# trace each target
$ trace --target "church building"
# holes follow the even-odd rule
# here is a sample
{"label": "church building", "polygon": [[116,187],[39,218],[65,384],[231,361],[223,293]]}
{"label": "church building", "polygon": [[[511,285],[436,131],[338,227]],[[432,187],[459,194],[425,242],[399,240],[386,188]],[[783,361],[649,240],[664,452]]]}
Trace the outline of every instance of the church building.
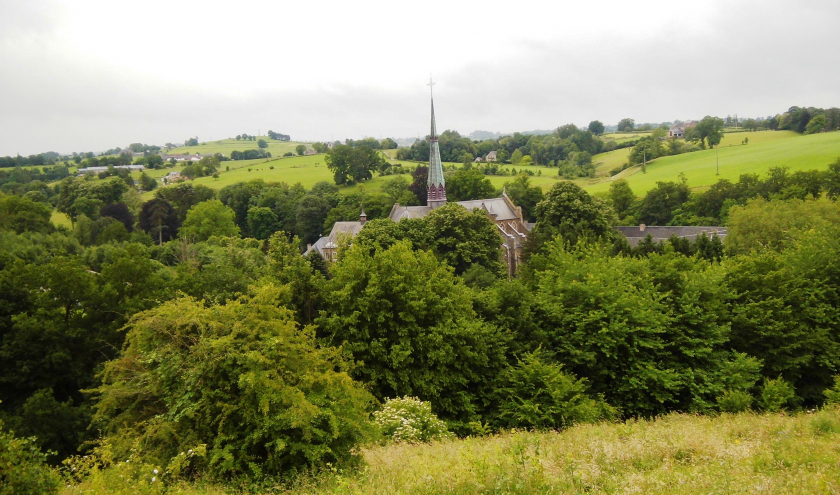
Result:
{"label": "church building", "polygon": [[[525,221],[520,207],[516,206],[503,190],[502,197],[456,202],[471,211],[477,209],[483,211],[495,223],[499,233],[503,259],[507,265],[509,276],[513,277],[519,264],[524,243],[533,225]],[[427,185],[428,200],[426,206],[402,206],[396,203],[392,208],[389,217],[394,223],[404,219],[423,218],[433,210],[447,203],[445,182],[436,130],[433,96],[432,95],[431,111],[430,158]],[[337,222],[328,236],[320,239],[313,245],[308,247],[307,253],[316,249],[325,259],[334,261],[336,258],[337,238],[343,236],[353,237],[363,228],[366,218],[363,213],[359,222]]]}

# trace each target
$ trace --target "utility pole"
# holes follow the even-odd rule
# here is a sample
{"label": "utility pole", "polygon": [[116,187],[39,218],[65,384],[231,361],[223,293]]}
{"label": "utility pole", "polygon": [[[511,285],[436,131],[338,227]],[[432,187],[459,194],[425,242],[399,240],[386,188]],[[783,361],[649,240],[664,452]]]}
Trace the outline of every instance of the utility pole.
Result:
{"label": "utility pole", "polygon": [[643,149],[643,163],[642,170],[645,175],[646,173],[646,151],[647,150]]}

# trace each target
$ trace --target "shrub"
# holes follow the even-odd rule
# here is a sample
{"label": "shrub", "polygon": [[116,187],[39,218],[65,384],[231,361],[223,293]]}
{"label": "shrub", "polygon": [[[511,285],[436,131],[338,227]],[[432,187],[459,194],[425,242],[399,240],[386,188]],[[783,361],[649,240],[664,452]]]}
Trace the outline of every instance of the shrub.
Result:
{"label": "shrub", "polygon": [[835,382],[833,387],[824,391],[824,396],[825,394],[827,404],[840,404],[840,376],[835,376],[834,379]]}
{"label": "shrub", "polygon": [[[199,474],[211,478],[254,478],[277,475],[349,459],[352,449],[369,434],[368,415],[373,398],[343,371],[345,365],[336,349],[318,347],[312,327],[298,328],[292,312],[279,305],[290,297],[285,290],[269,285],[242,299],[211,307],[186,296],[135,316],[127,326],[126,343],[120,358],[106,364],[95,421],[100,421],[114,459],[126,459],[135,451],[140,462],[160,466],[162,471],[181,476]],[[179,453],[206,449],[206,455],[186,459]]]}
{"label": "shrub", "polygon": [[558,428],[567,427],[577,423],[591,422],[617,417],[617,411],[602,400],[593,399],[587,395],[585,381],[563,372],[560,365],[546,362],[536,353],[530,353],[514,366],[507,368],[500,377],[500,386],[496,394],[498,405],[497,421],[505,427],[544,428]]}
{"label": "shrub", "polygon": [[778,412],[784,410],[786,406],[790,404],[795,397],[795,393],[792,385],[780,377],[774,380],[765,378],[763,388],[761,394],[761,407],[768,412]]}
{"label": "shrub", "polygon": [[0,495],[37,495],[57,493],[59,485],[59,477],[51,468],[46,465],[46,454],[41,452],[37,446],[35,438],[19,438],[14,436],[13,432],[4,431],[2,421],[0,421]]}
{"label": "shrub", "polygon": [[732,391],[725,391],[717,400],[720,410],[724,412],[734,413],[746,411],[750,408],[753,400],[752,396],[748,392],[737,390]]}
{"label": "shrub", "polygon": [[404,398],[387,399],[382,410],[374,412],[374,422],[379,428],[384,437],[395,442],[407,442],[411,443],[426,442],[447,438],[451,434],[447,431],[446,424],[433,413],[429,402],[425,402],[413,397],[402,397]]}

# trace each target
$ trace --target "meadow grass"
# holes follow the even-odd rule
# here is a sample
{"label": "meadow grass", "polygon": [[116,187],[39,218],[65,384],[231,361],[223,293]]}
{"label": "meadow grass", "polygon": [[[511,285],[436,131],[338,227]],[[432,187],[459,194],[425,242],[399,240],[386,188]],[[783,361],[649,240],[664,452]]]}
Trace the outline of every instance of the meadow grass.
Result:
{"label": "meadow grass", "polygon": [[265,150],[271,153],[273,157],[280,157],[287,152],[295,152],[296,145],[303,144],[309,147],[310,143],[306,142],[286,141],[279,141],[273,140],[267,136],[258,136],[256,140],[252,141],[248,140],[225,139],[213,141],[201,142],[199,145],[176,148],[164,152],[168,154],[193,154],[198,153],[204,155],[219,153],[229,157],[231,152],[235,150],[242,151],[253,149],[258,149],[258,140],[263,139],[267,142],[268,146]]}
{"label": "meadow grass", "polygon": [[[361,468],[334,469],[314,476],[299,478],[291,487],[267,489],[261,493],[284,493],[288,495],[335,495],[390,494],[413,495],[460,494],[659,494],[734,493],[807,494],[840,492],[840,410],[835,406],[818,412],[792,415],[743,413],[735,415],[705,416],[675,413],[651,420],[630,420],[624,423],[581,425],[559,432],[509,432],[482,438],[457,439],[424,444],[402,444],[364,448],[359,453],[363,461]],[[64,490],[64,495],[83,493],[115,493],[119,486],[105,486],[99,479]],[[217,488],[179,485],[172,493],[209,494],[220,493]]]}
{"label": "meadow grass", "polygon": [[72,228],[72,223],[69,217],[65,214],[53,209],[50,221],[53,225],[57,226],[63,226],[69,229]]}
{"label": "meadow grass", "polygon": [[[661,181],[678,181],[681,173],[685,175],[690,187],[701,189],[709,187],[721,178],[736,182],[742,174],[754,173],[764,176],[771,167],[786,167],[792,172],[800,170],[823,170],[840,156],[840,132],[835,132],[801,136],[789,131],[767,131],[751,133],[728,133],[718,148],[671,156],[662,157],[648,163],[647,173],[642,174],[639,166],[629,169],[618,176],[595,183],[583,184],[587,191],[594,194],[606,192],[613,179],[625,178],[637,195],[643,195]],[[749,145],[740,145],[744,137],[749,137]],[[716,174],[719,159],[719,175]]]}

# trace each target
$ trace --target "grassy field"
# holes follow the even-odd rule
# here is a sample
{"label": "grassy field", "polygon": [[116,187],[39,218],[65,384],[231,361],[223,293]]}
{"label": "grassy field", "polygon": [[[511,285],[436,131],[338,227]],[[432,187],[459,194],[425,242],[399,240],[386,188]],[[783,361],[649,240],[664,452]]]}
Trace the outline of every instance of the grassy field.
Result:
{"label": "grassy field", "polygon": [[650,132],[634,132],[630,133],[622,132],[617,132],[613,133],[609,133],[601,135],[601,138],[605,140],[612,140],[621,143],[632,140],[647,136],[651,134]]}
{"label": "grassy field", "polygon": [[[746,413],[716,417],[674,414],[649,421],[631,420],[625,423],[576,426],[562,432],[511,432],[483,438],[472,438],[417,445],[406,444],[361,449],[364,465],[361,469],[338,470],[301,481],[291,488],[269,491],[291,495],[334,495],[391,494],[414,495],[461,494],[666,494],[670,495],[750,493],[773,494],[827,494],[840,492],[840,410],[836,409],[794,415]],[[64,495],[80,493],[114,493],[119,487],[93,482],[64,489]],[[209,495],[222,492],[220,488],[184,486],[173,488],[172,493]]]}
{"label": "grassy field", "polygon": [[202,155],[220,153],[229,158],[231,152],[235,150],[242,151],[250,149],[258,149],[258,139],[264,139],[268,144],[266,151],[271,153],[273,157],[279,157],[288,152],[295,152],[295,147],[299,144],[309,145],[305,142],[286,141],[288,142],[272,140],[267,136],[258,136],[256,141],[247,141],[232,139],[227,139],[215,141],[202,142],[198,145],[178,148],[175,148],[165,153],[170,154],[193,154],[198,153]]}
{"label": "grassy field", "polygon": [[[616,177],[625,177],[636,195],[642,195],[655,186],[657,181],[679,181],[679,174],[684,173],[691,188],[704,189],[720,179],[738,180],[741,174],[756,173],[763,176],[770,167],[788,167],[791,172],[799,170],[824,169],[840,156],[840,132],[826,133],[804,136],[788,131],[765,131],[750,133],[727,133],[719,148],[660,158],[648,163],[646,175],[641,173],[640,167],[633,167]],[[590,193],[597,194],[608,190],[612,177],[594,183],[582,184]],[[749,137],[749,145],[740,145],[745,137]],[[720,175],[716,175],[716,164],[719,158]]]}

